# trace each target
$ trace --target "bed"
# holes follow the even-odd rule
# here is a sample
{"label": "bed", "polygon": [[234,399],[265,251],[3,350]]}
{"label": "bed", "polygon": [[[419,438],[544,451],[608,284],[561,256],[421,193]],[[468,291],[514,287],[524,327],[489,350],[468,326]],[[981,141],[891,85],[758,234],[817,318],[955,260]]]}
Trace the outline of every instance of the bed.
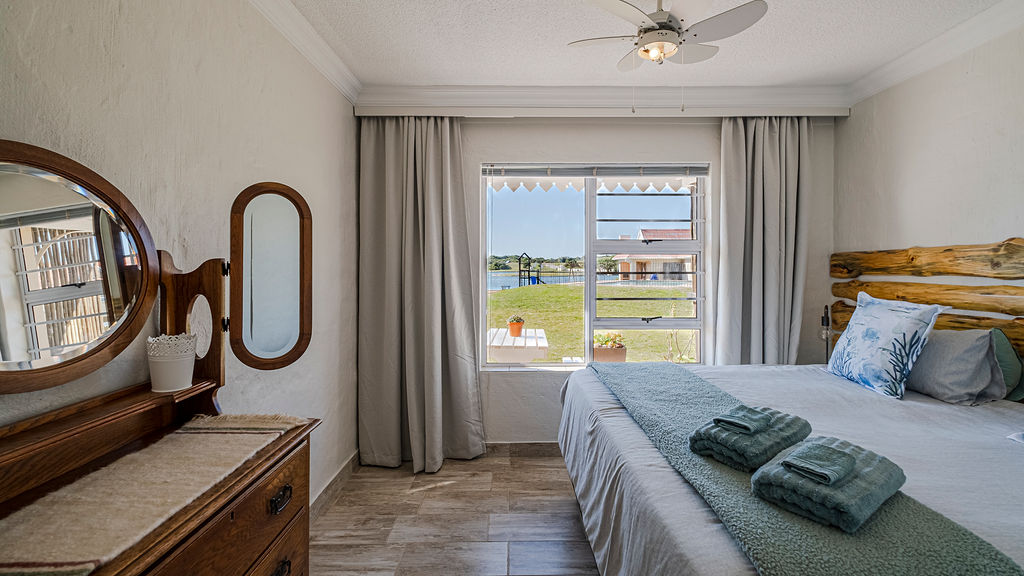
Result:
{"label": "bed", "polygon": [[[765,405],[807,418],[816,434],[840,437],[887,456],[906,471],[907,481],[902,491],[967,528],[1024,566],[1024,499],[1017,497],[1024,468],[1024,445],[1006,437],[1024,431],[1024,404],[1002,400],[972,407],[949,404],[909,390],[902,402],[887,398],[826,371],[823,366],[694,366],[691,371],[748,405]],[[563,388],[559,442],[581,506],[584,525],[602,574],[752,574],[757,572],[737,543],[702,498],[665,459],[617,399],[589,368],[572,373]],[[1005,253],[989,249],[1010,243],[1010,262],[1020,262],[1020,239],[984,247],[960,247],[833,255],[833,276],[849,278],[864,274],[929,275],[930,265],[917,274],[912,267],[922,265],[921,250],[976,254],[999,264],[972,275],[1014,279],[1014,266],[1006,266]],[[1020,349],[1018,306],[1024,290],[1013,285],[991,290],[976,287],[953,290],[961,309],[992,311],[984,293],[971,300],[964,294],[1001,292],[998,306],[1012,314],[977,316],[944,313],[938,325],[945,328],[1002,327]],[[898,283],[853,281],[835,284],[834,293],[846,295],[850,285],[900,299],[945,304],[935,290],[892,292]],[[849,319],[843,302],[833,305],[834,329],[841,330]],[[872,257],[863,255],[882,254],[890,263],[871,268]],[[942,272],[964,274],[966,259]]]}

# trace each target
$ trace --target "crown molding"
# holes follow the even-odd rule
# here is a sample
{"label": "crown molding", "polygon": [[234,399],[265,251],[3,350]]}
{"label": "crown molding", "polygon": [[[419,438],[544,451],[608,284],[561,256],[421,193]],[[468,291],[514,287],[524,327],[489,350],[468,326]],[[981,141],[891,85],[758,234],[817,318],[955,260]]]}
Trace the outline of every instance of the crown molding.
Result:
{"label": "crown molding", "polygon": [[551,116],[575,117],[592,116],[610,117],[651,116],[673,116],[686,117],[777,114],[819,116],[844,116],[849,114],[844,88],[831,86],[789,87],[663,87],[552,86],[366,86],[356,104],[356,115],[406,115],[447,113],[452,115],[482,117]]}
{"label": "crown molding", "polygon": [[250,0],[251,4],[324,76],[353,104],[357,101],[363,85],[340,58],[289,0]]}
{"label": "crown molding", "polygon": [[868,74],[848,87],[848,98],[851,105],[864,100],[913,77],[942,65],[980,46],[1024,25],[1024,3],[1020,0],[1004,0],[997,4]]}

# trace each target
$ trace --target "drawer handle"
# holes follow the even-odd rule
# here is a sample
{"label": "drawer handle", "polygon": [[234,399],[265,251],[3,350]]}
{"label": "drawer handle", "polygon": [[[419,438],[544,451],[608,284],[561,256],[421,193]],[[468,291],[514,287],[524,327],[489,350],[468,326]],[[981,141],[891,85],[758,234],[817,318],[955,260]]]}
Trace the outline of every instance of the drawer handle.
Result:
{"label": "drawer handle", "polygon": [[289,576],[291,573],[291,563],[288,559],[281,561],[281,562],[271,576]]}
{"label": "drawer handle", "polygon": [[279,515],[287,506],[289,504],[292,497],[293,489],[290,484],[285,484],[275,496],[269,499],[269,504],[271,515]]}

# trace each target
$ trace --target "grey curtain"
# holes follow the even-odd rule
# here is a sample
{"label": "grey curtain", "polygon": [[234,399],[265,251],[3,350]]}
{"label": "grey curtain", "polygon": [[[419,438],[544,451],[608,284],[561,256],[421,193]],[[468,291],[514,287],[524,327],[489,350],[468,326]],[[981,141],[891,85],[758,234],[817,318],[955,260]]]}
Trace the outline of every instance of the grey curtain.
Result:
{"label": "grey curtain", "polygon": [[806,271],[808,214],[807,209],[811,183],[810,170],[810,121],[806,118],[724,118],[722,126],[722,176],[717,295],[715,364],[769,364],[794,363],[797,357]]}
{"label": "grey curtain", "polygon": [[361,462],[368,465],[397,466],[404,460],[412,460],[415,471],[437,472],[446,457],[469,459],[485,452],[477,363],[468,220],[462,177],[460,122],[453,118],[362,118],[360,129],[358,349],[358,429]]}

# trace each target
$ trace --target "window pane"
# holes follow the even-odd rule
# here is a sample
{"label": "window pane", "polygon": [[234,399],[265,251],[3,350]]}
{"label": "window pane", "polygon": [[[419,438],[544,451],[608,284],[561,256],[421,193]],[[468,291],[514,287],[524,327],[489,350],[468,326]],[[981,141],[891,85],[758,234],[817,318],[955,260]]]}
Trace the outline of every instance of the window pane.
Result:
{"label": "window pane", "polygon": [[21,247],[24,266],[25,288],[30,292],[43,289],[65,286],[71,284],[80,284],[101,279],[101,270],[99,256],[94,234],[90,231],[51,228],[43,226],[24,226],[14,232],[16,241]]}
{"label": "window pane", "polygon": [[[488,207],[487,318],[487,361],[492,363],[581,362],[585,352],[584,307],[585,185],[582,179],[557,178],[540,181],[507,182],[499,178],[491,178],[486,181]],[[515,315],[525,320],[521,337],[512,337],[507,319]]]}
{"label": "window pane", "polygon": [[700,361],[699,349],[700,345],[700,330],[631,330],[609,331],[599,330],[594,332],[594,362],[624,362],[669,361],[677,363],[695,363]]}
{"label": "window pane", "polygon": [[68,351],[66,347],[72,348],[83,345],[100,337],[108,329],[110,325],[103,296],[92,296],[83,298],[65,300],[32,306],[32,321],[29,326],[35,333],[38,350],[34,356],[42,358],[60,355]]}
{"label": "window pane", "polygon": [[697,177],[672,178],[664,183],[649,182],[645,185],[632,182],[622,182],[611,179],[599,179],[596,199],[597,213],[597,239],[672,240],[693,240],[693,224],[692,195],[696,188]]}
{"label": "window pane", "polygon": [[658,316],[668,318],[696,318],[695,255],[605,254],[597,257],[596,317],[601,318],[641,318]]}

